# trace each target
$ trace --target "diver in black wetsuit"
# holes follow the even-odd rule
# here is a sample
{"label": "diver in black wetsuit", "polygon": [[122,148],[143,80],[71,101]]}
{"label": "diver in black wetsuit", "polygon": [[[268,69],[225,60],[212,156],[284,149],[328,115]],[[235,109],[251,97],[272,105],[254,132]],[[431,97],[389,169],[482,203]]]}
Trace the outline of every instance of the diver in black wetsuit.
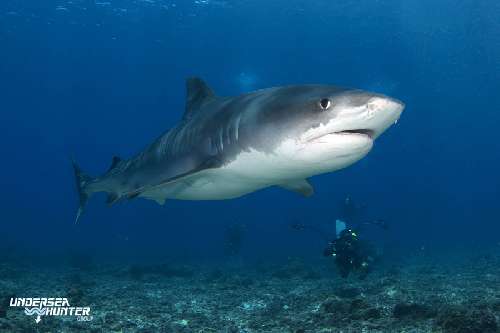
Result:
{"label": "diver in black wetsuit", "polygon": [[374,259],[372,255],[372,249],[363,241],[358,238],[358,234],[352,229],[346,229],[339,233],[338,238],[330,242],[324,252],[324,256],[335,257],[335,262],[341,276],[345,279],[351,272],[355,271],[359,273],[359,278],[364,279],[371,270],[371,265]]}
{"label": "diver in black wetsuit", "polygon": [[324,232],[320,226],[306,224],[296,221],[289,226],[296,231],[309,231],[319,236],[329,243],[324,251],[324,255],[335,259],[336,265],[341,276],[345,278],[352,272],[359,272],[359,278],[364,279],[372,269],[375,260],[379,258],[377,251],[371,243],[365,240],[359,239],[358,231],[354,231],[353,227],[346,229],[346,224],[353,226],[358,230],[362,229],[367,226],[375,226],[385,230],[390,229],[388,224],[384,219],[368,220],[363,221],[363,215],[366,205],[358,204],[348,195],[341,203],[339,211],[339,219],[336,220],[336,239],[330,242],[331,236]]}

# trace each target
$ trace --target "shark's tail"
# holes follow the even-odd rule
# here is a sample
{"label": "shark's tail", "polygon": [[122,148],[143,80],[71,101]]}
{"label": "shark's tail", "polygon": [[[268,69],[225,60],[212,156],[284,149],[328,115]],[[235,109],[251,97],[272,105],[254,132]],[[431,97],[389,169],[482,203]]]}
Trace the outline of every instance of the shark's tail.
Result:
{"label": "shark's tail", "polygon": [[74,160],[71,161],[73,166],[76,184],[77,191],[79,196],[79,206],[76,217],[75,222],[76,224],[80,217],[83,212],[88,199],[90,194],[86,189],[86,185],[94,179],[80,170],[80,168]]}

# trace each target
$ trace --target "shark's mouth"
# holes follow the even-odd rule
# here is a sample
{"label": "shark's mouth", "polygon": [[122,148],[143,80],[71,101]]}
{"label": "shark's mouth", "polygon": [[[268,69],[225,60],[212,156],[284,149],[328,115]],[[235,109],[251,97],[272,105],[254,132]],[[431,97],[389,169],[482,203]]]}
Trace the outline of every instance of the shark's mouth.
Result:
{"label": "shark's mouth", "polygon": [[313,137],[307,139],[306,142],[316,142],[328,137],[332,137],[336,135],[351,136],[363,137],[372,140],[374,137],[374,131],[369,129],[350,129],[352,130],[347,130],[332,132],[322,133]]}
{"label": "shark's mouth", "polygon": [[335,134],[356,135],[361,135],[369,137],[371,139],[372,139],[374,135],[374,131],[369,129],[356,129],[352,130],[346,130],[338,132],[331,133],[331,134]]}

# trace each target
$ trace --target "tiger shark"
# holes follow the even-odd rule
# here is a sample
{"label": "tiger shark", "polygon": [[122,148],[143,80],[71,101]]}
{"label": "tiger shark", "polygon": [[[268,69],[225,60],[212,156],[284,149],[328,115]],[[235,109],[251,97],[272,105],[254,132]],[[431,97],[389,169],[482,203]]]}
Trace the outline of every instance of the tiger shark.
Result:
{"label": "tiger shark", "polygon": [[344,168],[363,158],[372,149],[375,139],[399,119],[405,105],[400,101],[380,94],[328,85],[303,85],[276,87],[259,90],[234,97],[220,97],[200,78],[189,78],[186,83],[187,95],[184,115],[177,125],[164,133],[142,151],[128,160],[113,157],[111,167],[100,177],[92,177],[84,173],[73,160],[73,165],[80,204],[76,218],[78,222],[89,197],[95,192],[107,192],[109,205],[124,199],[140,197],[153,200],[162,205],[166,199],[197,200],[218,200],[235,198],[271,186],[278,186],[308,196],[313,195],[313,188],[308,181],[310,177]]}

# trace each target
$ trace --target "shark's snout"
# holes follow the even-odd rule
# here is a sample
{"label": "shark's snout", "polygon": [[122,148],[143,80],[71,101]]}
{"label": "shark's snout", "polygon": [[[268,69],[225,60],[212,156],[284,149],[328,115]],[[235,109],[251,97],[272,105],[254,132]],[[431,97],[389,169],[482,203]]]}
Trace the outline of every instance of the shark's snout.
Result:
{"label": "shark's snout", "polygon": [[390,112],[394,112],[398,119],[405,107],[405,104],[401,101],[397,99],[388,97],[385,97],[387,105],[388,106],[386,106],[389,111]]}
{"label": "shark's snout", "polygon": [[374,139],[381,135],[385,130],[398,121],[405,106],[403,102],[394,98],[383,96],[374,96],[366,105],[366,116],[367,128],[373,132],[373,137]]}
{"label": "shark's snout", "polygon": [[367,107],[369,116],[376,116],[376,113],[385,113],[392,116],[399,117],[405,106],[403,102],[394,98],[389,97],[385,96],[377,96],[370,99],[366,106]]}

